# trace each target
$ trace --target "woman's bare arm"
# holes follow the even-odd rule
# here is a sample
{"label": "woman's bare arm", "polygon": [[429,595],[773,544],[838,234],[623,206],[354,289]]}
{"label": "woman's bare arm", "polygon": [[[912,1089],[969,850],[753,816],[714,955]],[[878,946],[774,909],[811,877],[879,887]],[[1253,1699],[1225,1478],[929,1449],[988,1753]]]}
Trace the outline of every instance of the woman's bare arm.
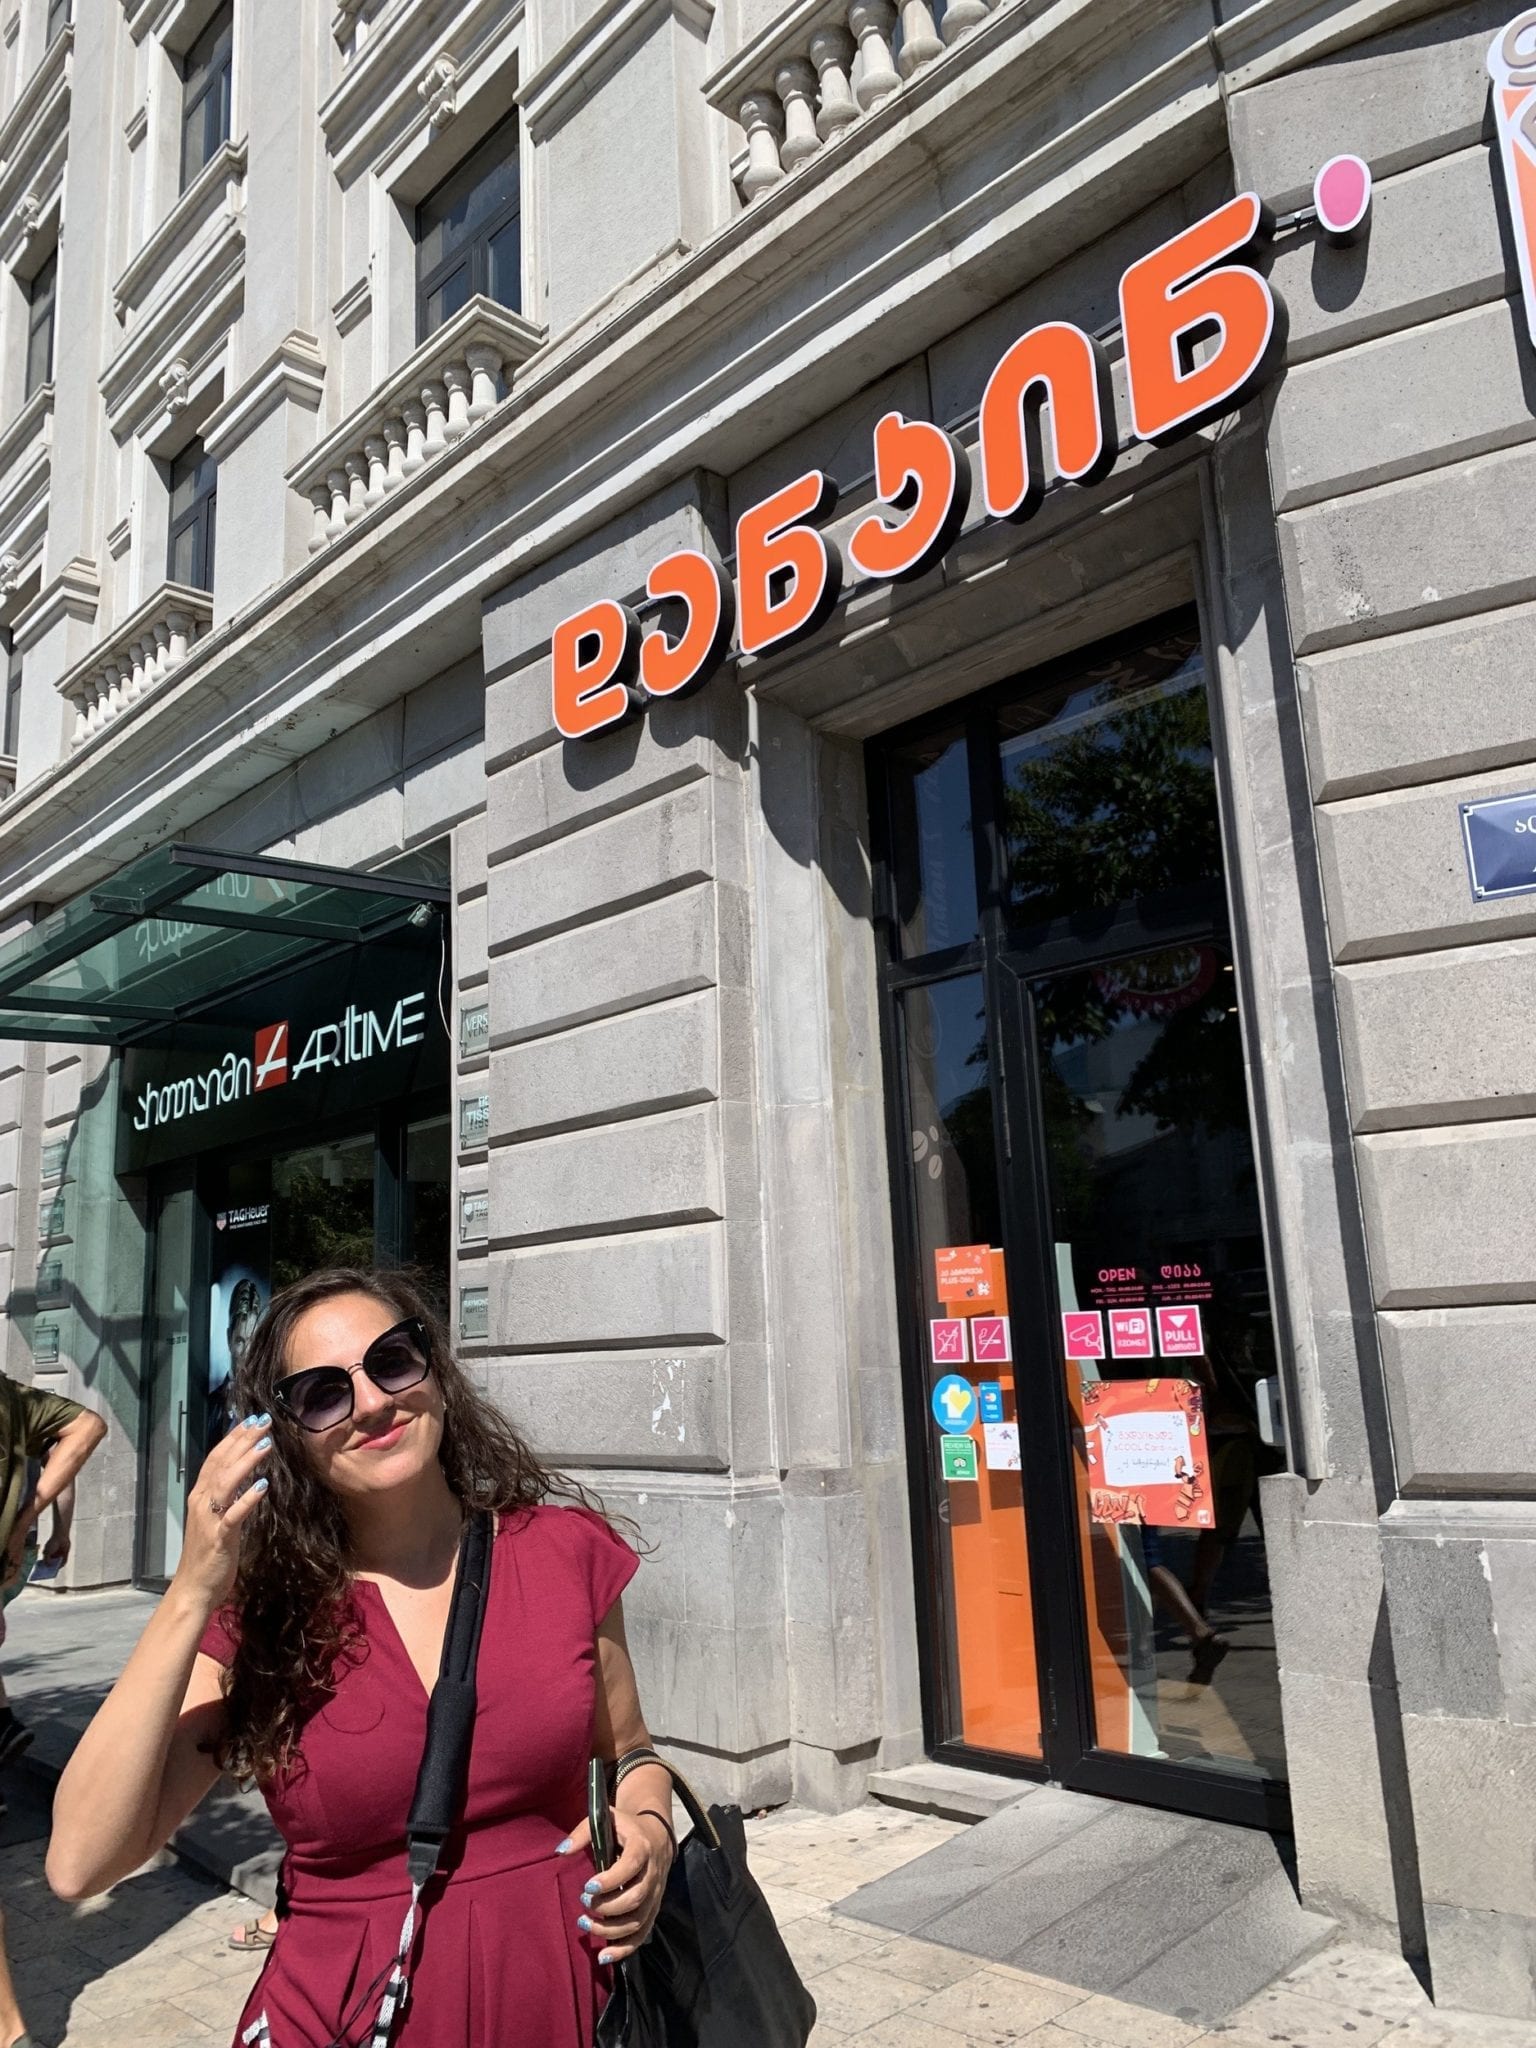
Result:
{"label": "woman's bare arm", "polygon": [[112,1691],[71,1756],[56,1791],[46,1870],[51,1888],[62,1898],[77,1901],[108,1889],[157,1853],[220,1775],[209,1749],[223,1729],[221,1667],[197,1651],[208,1617],[179,1597],[174,1587],[163,1598]]}
{"label": "woman's bare arm", "polygon": [[230,1595],[238,1563],[241,1525],[261,1505],[265,1483],[255,1477],[269,1446],[258,1429],[236,1428],[210,1453],[188,1501],[182,1558],[173,1579],[111,1692],[74,1750],[55,1794],[52,1835],[46,1865],[49,1883],[60,1896],[74,1901],[107,1890],[158,1851],[218,1778],[218,1767],[208,1750],[223,1730],[222,1668],[198,1649],[210,1620]]}
{"label": "woman's bare arm", "polygon": [[[658,1912],[674,1852],[671,1831],[672,1778],[664,1766],[646,1764],[627,1773],[615,1796],[615,1831],[621,1851],[615,1863],[588,1883],[585,1910],[589,1924],[581,1929],[607,1962],[623,1961],[648,1937]],[[625,1634],[621,1603],[616,1603],[599,1628],[596,1644],[598,1675],[595,1739],[598,1754],[612,1761],[650,1743]],[[568,1849],[586,1846],[591,1836],[585,1821],[571,1836]]]}

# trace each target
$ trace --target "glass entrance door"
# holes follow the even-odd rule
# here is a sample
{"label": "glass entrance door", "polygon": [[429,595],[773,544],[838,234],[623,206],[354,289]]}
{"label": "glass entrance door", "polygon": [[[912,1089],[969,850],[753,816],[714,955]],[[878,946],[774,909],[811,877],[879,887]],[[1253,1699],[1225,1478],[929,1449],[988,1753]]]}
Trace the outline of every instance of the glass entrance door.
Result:
{"label": "glass entrance door", "polygon": [[168,1580],[180,1559],[187,1492],[192,1481],[202,1417],[196,1395],[199,1382],[199,1334],[194,1309],[199,1296],[199,1207],[192,1179],[188,1176],[159,1190],[154,1207],[147,1343],[148,1409],[145,1437],[140,1577],[155,1582]]}
{"label": "glass entrance door", "polygon": [[1088,1679],[1069,1776],[1115,1788],[1120,1773],[1099,1769],[1102,1758],[1200,1766],[1255,1786],[1285,1777],[1278,1681],[1258,1481],[1282,1462],[1259,1428],[1275,1363],[1231,951],[1214,936],[1039,977],[1008,970],[1021,1079],[1033,1094],[1036,1257],[1045,1267],[1030,1336],[1039,1357],[1054,1352],[1064,1403]]}
{"label": "glass entrance door", "polygon": [[1258,1480],[1282,1465],[1273,1336],[1203,665],[1194,618],[1185,616],[1001,689],[883,744],[871,761],[887,950],[888,1039],[897,1085],[914,1508],[925,1582],[925,1706],[933,1752],[1234,1819],[1270,1823],[1284,1812],[1284,1763]]}
{"label": "glass entrance door", "polygon": [[231,1424],[230,1383],[256,1325],[278,1287],[327,1266],[407,1268],[433,1301],[447,1302],[452,1129],[445,1113],[414,1115],[403,1105],[358,1130],[314,1133],[302,1143],[222,1153],[168,1173],[154,1189],[145,1478],[141,1493],[140,1578],[152,1584],[166,1582],[179,1560],[186,1498],[206,1453]]}

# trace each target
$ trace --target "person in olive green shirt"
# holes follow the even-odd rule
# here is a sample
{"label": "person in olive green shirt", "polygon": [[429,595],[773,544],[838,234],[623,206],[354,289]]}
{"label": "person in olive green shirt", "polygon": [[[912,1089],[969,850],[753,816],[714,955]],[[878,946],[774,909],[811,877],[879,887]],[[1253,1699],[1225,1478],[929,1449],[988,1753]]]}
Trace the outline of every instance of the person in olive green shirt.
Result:
{"label": "person in olive green shirt", "polygon": [[[36,1558],[38,1520],[70,1488],[78,1472],[106,1435],[106,1422],[77,1403],[0,1375],[0,1600],[7,1604],[23,1589]],[[0,1679],[0,1769],[26,1747],[32,1736],[11,1711]],[[53,1549],[67,1556],[67,1528],[61,1531],[56,1517]],[[5,1640],[5,1616],[0,1605],[0,1645]],[[32,1467],[42,1463],[34,1479]]]}
{"label": "person in olive green shirt", "polygon": [[[5,1637],[4,1607],[24,1588],[37,1555],[38,1518],[51,1506],[55,1509],[53,1534],[47,1550],[51,1561],[67,1559],[75,1477],[108,1432],[104,1420],[71,1400],[25,1386],[0,1374],[0,1645]],[[0,1912],[0,2048],[33,2048],[17,1998],[5,1946],[5,1919]],[[13,1714],[0,1679],[0,1768],[22,1753],[33,1735]]]}

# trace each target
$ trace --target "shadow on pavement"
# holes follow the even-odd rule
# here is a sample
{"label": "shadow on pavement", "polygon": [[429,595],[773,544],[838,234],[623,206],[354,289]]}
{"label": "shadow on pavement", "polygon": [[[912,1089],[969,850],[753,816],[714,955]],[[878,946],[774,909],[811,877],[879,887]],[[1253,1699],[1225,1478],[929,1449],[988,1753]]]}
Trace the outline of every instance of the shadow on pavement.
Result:
{"label": "shadow on pavement", "polygon": [[69,2035],[72,2017],[77,2028],[99,2031],[110,2022],[102,2011],[74,2011],[81,1995],[111,1971],[184,1922],[197,1899],[199,1881],[173,1866],[150,1870],[125,1881],[105,1900],[80,1910],[55,1899],[43,1877],[43,1856],[51,1819],[51,1788],[31,1774],[13,1770],[6,1774],[7,1815],[0,1825],[0,1906],[4,1906],[6,1943],[21,2005],[37,2048],[51,2048]]}

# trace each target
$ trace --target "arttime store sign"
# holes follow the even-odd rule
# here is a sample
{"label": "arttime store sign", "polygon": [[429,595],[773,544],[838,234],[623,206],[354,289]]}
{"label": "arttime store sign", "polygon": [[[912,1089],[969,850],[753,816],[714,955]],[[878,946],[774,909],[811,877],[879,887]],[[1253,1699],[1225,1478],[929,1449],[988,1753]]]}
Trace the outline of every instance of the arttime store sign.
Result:
{"label": "arttime store sign", "polygon": [[126,1050],[121,1081],[118,1169],[130,1171],[400,1098],[448,1081],[448,1046],[436,1004],[437,949],[379,942],[246,995],[219,1022],[228,1039],[224,1050],[202,1043]]}

